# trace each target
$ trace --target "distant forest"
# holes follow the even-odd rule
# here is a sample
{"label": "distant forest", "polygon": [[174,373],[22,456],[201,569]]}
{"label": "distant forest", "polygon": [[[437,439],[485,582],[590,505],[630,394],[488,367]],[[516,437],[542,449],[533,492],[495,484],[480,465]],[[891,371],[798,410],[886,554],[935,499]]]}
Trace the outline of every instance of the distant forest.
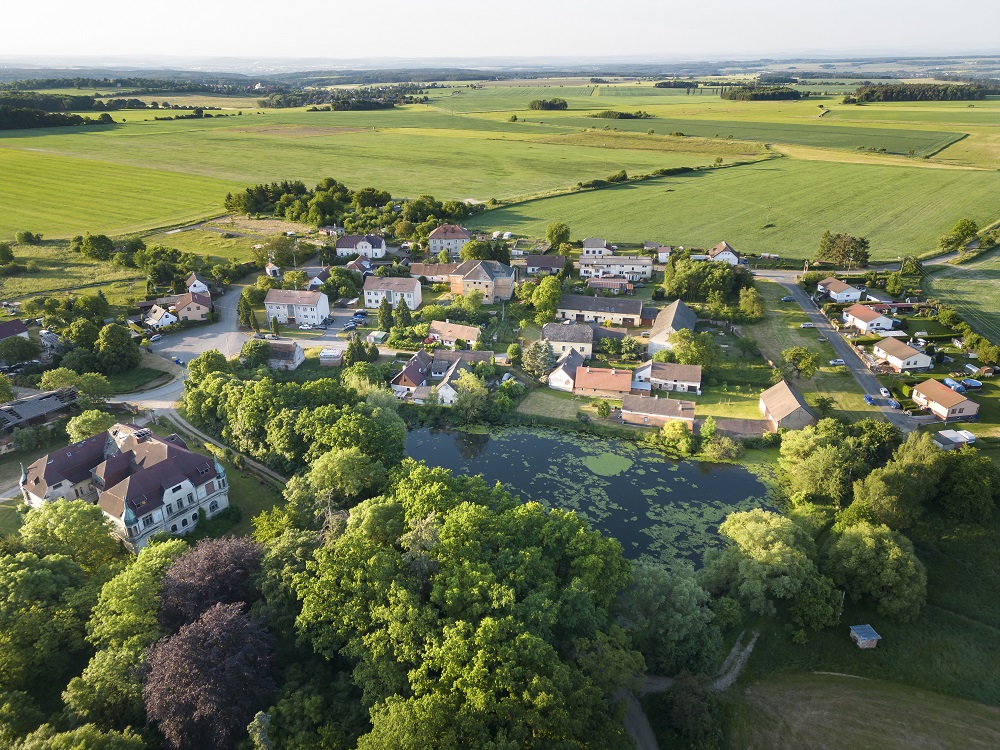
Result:
{"label": "distant forest", "polygon": [[742,101],[798,100],[809,94],[783,86],[742,86],[733,88],[724,89],[720,95],[722,99]]}
{"label": "distant forest", "polygon": [[893,83],[895,84],[875,84],[862,86],[857,89],[853,98],[858,102],[922,101],[949,101],[982,100],[986,98],[987,92],[986,87],[970,84]]}
{"label": "distant forest", "polygon": [[427,100],[421,87],[413,84],[401,84],[391,86],[367,87],[352,89],[320,90],[273,93],[265,99],[258,100],[258,106],[266,108],[284,108],[317,105],[315,110],[349,111],[356,110],[390,109],[399,104],[419,103]]}
{"label": "distant forest", "polygon": [[0,130],[24,129],[65,126],[76,126],[94,124],[112,124],[113,120],[107,113],[103,113],[96,119],[88,118],[75,114],[55,113],[33,108],[15,107],[0,103]]}

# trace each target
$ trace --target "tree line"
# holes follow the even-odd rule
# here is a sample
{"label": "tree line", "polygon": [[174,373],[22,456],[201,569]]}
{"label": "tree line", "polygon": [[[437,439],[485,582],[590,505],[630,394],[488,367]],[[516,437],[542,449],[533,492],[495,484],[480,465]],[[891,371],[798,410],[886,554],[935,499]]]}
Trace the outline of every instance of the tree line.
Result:
{"label": "tree line", "polygon": [[635,112],[623,112],[611,110],[604,110],[587,116],[591,117],[607,119],[648,119],[653,118],[656,116],[640,110]]}
{"label": "tree line", "polygon": [[895,83],[890,84],[872,84],[860,86],[850,98],[857,102],[918,101],[951,101],[982,100],[986,98],[987,92],[985,88],[977,84]]}
{"label": "tree line", "polygon": [[732,88],[724,88],[719,96],[724,100],[754,101],[800,100],[806,94],[786,86],[740,86]]}
{"label": "tree line", "polygon": [[336,111],[344,111],[390,109],[400,104],[408,104],[426,100],[422,86],[416,84],[402,83],[394,86],[363,87],[344,89],[295,90],[276,92],[263,99],[258,100],[258,106],[266,108],[278,108],[301,107],[309,105],[323,105],[318,108]]}
{"label": "tree line", "polygon": [[70,114],[59,112],[49,112],[39,109],[12,106],[0,104],[0,130],[25,129],[68,126],[76,126],[113,124],[114,121],[109,114],[103,113],[97,118],[90,118],[75,114]]}
{"label": "tree line", "polygon": [[540,99],[532,100],[529,104],[529,109],[534,110],[565,110],[568,108],[568,104],[564,99],[558,98],[554,98],[550,100]]}

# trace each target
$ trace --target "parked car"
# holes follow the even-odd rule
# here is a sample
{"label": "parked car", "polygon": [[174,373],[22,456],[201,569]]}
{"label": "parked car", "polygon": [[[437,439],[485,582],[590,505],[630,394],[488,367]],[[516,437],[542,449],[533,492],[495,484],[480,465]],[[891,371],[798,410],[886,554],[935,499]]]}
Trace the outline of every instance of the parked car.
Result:
{"label": "parked car", "polygon": [[150,342],[156,342],[161,340],[162,339],[162,335],[157,333],[150,337]]}
{"label": "parked car", "polygon": [[889,405],[892,409],[896,410],[900,410],[901,406],[900,402],[894,399],[890,399],[889,401]]}
{"label": "parked car", "polygon": [[175,358],[174,361],[177,364],[183,366],[184,364],[184,362],[178,358]]}
{"label": "parked car", "polygon": [[328,326],[324,324],[319,324],[321,325],[314,326],[314,329],[319,330],[327,330]]}
{"label": "parked car", "polygon": [[312,325],[308,324],[302,324],[298,326],[299,330],[310,330],[312,329]]}
{"label": "parked car", "polygon": [[875,405],[875,399],[869,394],[865,394],[864,396],[864,400],[866,404],[871,405]]}
{"label": "parked car", "polygon": [[845,360],[840,358],[836,358],[838,359],[833,359],[829,361],[829,366],[841,366],[845,365]]}
{"label": "parked car", "polygon": [[883,397],[887,398],[891,398],[892,396],[890,390],[884,387],[883,387],[881,388],[880,389],[880,393]]}
{"label": "parked car", "polygon": [[798,326],[802,329],[810,329],[815,328],[815,327],[814,323],[808,322],[807,323],[803,323]]}
{"label": "parked car", "polygon": [[780,300],[782,302],[794,302],[795,298],[791,295],[785,295],[787,296],[783,296]]}
{"label": "parked car", "polygon": [[357,326],[353,323],[346,323],[342,328],[343,331],[352,331],[356,330]]}

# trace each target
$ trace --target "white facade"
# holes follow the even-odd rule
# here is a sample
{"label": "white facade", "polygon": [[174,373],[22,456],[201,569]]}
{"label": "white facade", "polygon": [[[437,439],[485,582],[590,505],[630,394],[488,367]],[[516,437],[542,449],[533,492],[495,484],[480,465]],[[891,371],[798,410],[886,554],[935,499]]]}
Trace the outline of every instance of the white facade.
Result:
{"label": "white facade", "polygon": [[870,308],[865,307],[861,305],[856,305],[843,312],[842,319],[845,324],[856,328],[861,332],[866,334],[872,331],[881,330],[888,330],[892,328],[893,323],[891,319],[874,311]]}
{"label": "white facade", "polygon": [[160,329],[178,322],[178,318],[175,315],[164,308],[154,305],[146,319],[146,324],[149,328],[156,329]]}
{"label": "white facade", "polygon": [[873,345],[873,353],[876,357],[885,362],[894,370],[898,372],[913,370],[928,369],[932,366],[933,360],[931,356],[893,339],[887,339]]}
{"label": "white facade", "polygon": [[275,290],[271,289],[265,299],[265,308],[267,320],[277,319],[279,323],[312,324],[319,324],[330,315],[329,301],[326,295],[320,292],[301,292],[289,290]]}
{"label": "white facade", "polygon": [[386,254],[386,246],[383,238],[370,235],[358,239],[352,246],[346,246],[343,238],[337,242],[336,253],[338,257],[344,257],[355,254],[372,259],[378,259],[383,258]]}
{"label": "white facade", "polygon": [[548,375],[548,386],[553,389],[565,392],[572,393],[574,389],[574,379],[564,370],[560,367]]}
{"label": "white facade", "polygon": [[188,291],[192,293],[205,294],[209,294],[209,288],[205,283],[198,279],[194,279],[187,287]]}
{"label": "white facade", "polygon": [[431,255],[438,255],[443,249],[452,257],[459,257],[462,247],[473,239],[470,233],[457,225],[442,225],[433,230],[428,237],[429,243],[429,251]]}
{"label": "white facade", "polygon": [[587,238],[582,241],[581,259],[606,257],[613,255],[613,250],[603,238]]}
{"label": "white facade", "polygon": [[739,257],[734,253],[728,250],[720,252],[713,256],[710,256],[710,260],[717,262],[724,262],[733,265],[738,265],[740,261]]}
{"label": "white facade", "polygon": [[653,262],[651,258],[640,256],[612,256],[599,258],[581,259],[579,263],[580,278],[624,277],[630,281],[635,281],[652,278]]}
{"label": "white facade", "polygon": [[420,284],[417,279],[410,278],[370,276],[366,278],[364,290],[364,307],[370,309],[375,309],[379,308],[384,297],[388,298],[391,306],[395,309],[401,300],[412,310],[418,309],[422,303],[422,296]]}

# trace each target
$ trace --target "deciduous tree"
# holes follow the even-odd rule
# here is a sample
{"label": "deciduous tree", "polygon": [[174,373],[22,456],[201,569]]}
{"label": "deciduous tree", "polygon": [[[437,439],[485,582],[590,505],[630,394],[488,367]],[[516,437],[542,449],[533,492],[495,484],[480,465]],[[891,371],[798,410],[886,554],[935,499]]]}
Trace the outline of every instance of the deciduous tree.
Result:
{"label": "deciduous tree", "polygon": [[129,329],[117,324],[108,324],[101,329],[94,350],[103,372],[109,374],[125,372],[137,366],[141,360],[141,354],[137,344],[131,337]]}
{"label": "deciduous tree", "polygon": [[69,420],[66,426],[67,434],[71,442],[78,442],[94,436],[111,428],[117,421],[114,416],[99,410],[93,409],[85,411]]}

